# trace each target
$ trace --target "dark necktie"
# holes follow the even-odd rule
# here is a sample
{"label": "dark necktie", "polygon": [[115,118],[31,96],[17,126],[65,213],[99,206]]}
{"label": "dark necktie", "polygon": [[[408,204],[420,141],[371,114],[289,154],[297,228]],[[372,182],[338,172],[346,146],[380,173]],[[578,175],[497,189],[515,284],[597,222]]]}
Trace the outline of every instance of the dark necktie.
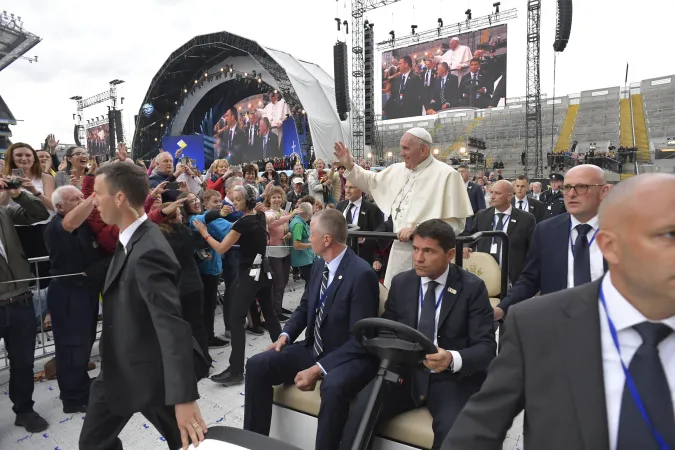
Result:
{"label": "dark necktie", "polygon": [[322,276],[320,292],[320,305],[317,309],[314,330],[314,338],[313,355],[317,360],[323,352],[323,345],[320,333],[320,327],[323,319],[325,302],[324,293],[327,291],[328,287],[329,272],[328,265],[325,265]]}
{"label": "dark necktie", "polygon": [[268,136],[265,136],[263,142],[263,160],[266,159],[267,146],[268,140]]}
{"label": "dark necktie", "polygon": [[519,208],[520,210],[524,210],[523,205],[523,200],[519,200],[518,202],[519,204]]}
{"label": "dark necktie", "polygon": [[[424,297],[417,330],[424,335],[433,343],[435,335],[436,300],[436,288],[439,284],[435,281],[430,281],[427,285],[427,289]],[[428,388],[430,373],[423,365],[420,370],[414,370],[412,379],[413,400],[421,402],[425,399]]]}
{"label": "dark necktie", "polygon": [[444,91],[445,81],[445,79],[443,79],[442,78],[440,88],[441,86],[440,94],[440,98],[441,106],[445,104],[446,103],[446,99]]}
{"label": "dark necktie", "polygon": [[[673,408],[671,392],[657,346],[674,331],[667,325],[660,323],[643,322],[632,327],[640,334],[643,343],[637,350],[629,365],[629,370],[647,414],[654,427],[659,433],[671,449],[675,449],[675,419]],[[632,450],[637,449],[644,450],[659,449],[659,445],[638,409],[627,385],[625,385],[622,398],[616,450]]]}
{"label": "dark necktie", "polygon": [[234,130],[233,128],[230,132],[229,147],[227,148],[231,149],[232,147],[234,135]]}
{"label": "dark necktie", "polygon": [[589,244],[587,234],[591,231],[592,227],[587,224],[580,224],[575,227],[578,233],[578,235],[575,241],[573,254],[574,280],[574,286],[579,286],[583,284],[591,282],[591,270]]}
{"label": "dark necktie", "polygon": [[[504,226],[504,221],[505,213],[497,213],[498,220],[494,230],[499,231],[503,230]],[[494,243],[495,241],[497,246],[496,250],[496,254],[492,256],[494,256],[498,264],[500,263],[500,259],[502,242],[501,239],[494,239]]]}
{"label": "dark necktie", "polygon": [[352,211],[355,206],[353,203],[350,203],[347,210],[346,217],[346,221],[348,225],[349,225],[353,223],[353,218]]}

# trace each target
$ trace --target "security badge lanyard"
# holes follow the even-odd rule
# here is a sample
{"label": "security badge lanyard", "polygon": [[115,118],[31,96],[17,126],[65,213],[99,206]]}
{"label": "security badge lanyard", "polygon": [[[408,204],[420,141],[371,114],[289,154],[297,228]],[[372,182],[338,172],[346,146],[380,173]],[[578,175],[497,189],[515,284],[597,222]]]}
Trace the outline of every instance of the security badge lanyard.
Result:
{"label": "security badge lanyard", "polygon": [[609,315],[602,287],[601,285],[599,293],[599,298],[604,310],[608,325],[614,345],[617,351],[625,377],[625,382],[637,408],[659,446],[660,450],[671,450],[669,446],[653,424],[649,417],[632,377],[622,358],[618,336],[616,328]]}
{"label": "security badge lanyard", "polygon": [[[422,287],[422,283],[420,283],[420,310],[423,306],[424,300],[424,295]],[[437,299],[435,306],[436,311],[437,310],[442,300],[443,296],[443,289]]]}
{"label": "security badge lanyard", "polygon": [[[496,255],[498,251],[498,245],[495,239],[493,238],[490,250],[490,254]],[[501,231],[506,232],[510,219],[511,215],[506,215],[505,218]],[[493,227],[493,231],[497,230],[496,229],[498,220],[496,221]]]}
{"label": "security badge lanyard", "polygon": [[[569,236],[570,242],[570,246],[573,259],[575,256],[575,247],[574,243],[572,239],[572,231],[574,227],[571,223],[570,230],[570,238]],[[590,249],[599,231],[598,227],[589,241],[588,244],[588,248]]]}

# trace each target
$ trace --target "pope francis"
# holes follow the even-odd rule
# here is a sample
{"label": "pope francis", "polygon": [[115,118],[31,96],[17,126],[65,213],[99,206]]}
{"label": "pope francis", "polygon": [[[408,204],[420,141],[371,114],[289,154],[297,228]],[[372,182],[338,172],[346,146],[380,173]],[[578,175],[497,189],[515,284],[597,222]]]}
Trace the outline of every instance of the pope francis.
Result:
{"label": "pope francis", "polygon": [[424,128],[412,128],[405,133],[400,140],[401,156],[405,162],[394,164],[378,173],[364,169],[354,163],[354,159],[345,145],[341,142],[334,144],[335,156],[346,169],[344,176],[355,185],[372,196],[380,209],[392,218],[394,230],[398,235],[398,241],[394,241],[390,254],[384,285],[389,289],[392,278],[399,273],[413,268],[413,253],[411,237],[417,225],[427,220],[439,218],[450,224],[458,235],[464,230],[466,218],[472,216],[473,212],[462,177],[454,168],[434,158],[430,151],[432,140],[431,136]]}

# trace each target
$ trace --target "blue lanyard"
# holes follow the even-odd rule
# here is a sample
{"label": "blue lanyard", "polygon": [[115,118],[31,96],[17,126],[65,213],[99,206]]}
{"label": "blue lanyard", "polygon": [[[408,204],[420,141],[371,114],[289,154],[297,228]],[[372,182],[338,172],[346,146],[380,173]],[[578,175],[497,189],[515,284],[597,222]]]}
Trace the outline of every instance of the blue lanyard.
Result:
{"label": "blue lanyard", "polygon": [[[422,308],[424,300],[424,296],[422,287],[422,283],[420,283],[420,308]],[[439,309],[438,308],[442,300],[443,295],[443,291],[442,290],[440,295],[439,295],[437,300],[435,304],[435,309]]]}
{"label": "blue lanyard", "polygon": [[[505,219],[503,223],[502,230],[503,231],[505,231],[508,227],[509,222],[510,218],[511,215],[505,215]],[[493,231],[495,231],[499,220],[495,214],[495,219],[497,219],[493,226]]]}
{"label": "blue lanyard", "polygon": [[[572,239],[572,231],[574,228],[571,224],[570,233],[570,246],[573,258],[575,254],[575,250],[574,248],[575,246]],[[588,244],[589,250],[592,245],[598,232],[599,232],[599,228],[597,228],[589,242],[589,246]]]}
{"label": "blue lanyard", "polygon": [[644,405],[640,397],[634,382],[630,373],[623,361],[619,344],[617,331],[614,324],[609,316],[603,290],[601,285],[599,293],[599,298],[604,309],[613,342],[617,350],[622,367],[625,376],[626,384],[630,392],[634,402],[639,411],[658,444],[661,450],[670,450],[670,448],[656,428],[654,426],[648,415]]}

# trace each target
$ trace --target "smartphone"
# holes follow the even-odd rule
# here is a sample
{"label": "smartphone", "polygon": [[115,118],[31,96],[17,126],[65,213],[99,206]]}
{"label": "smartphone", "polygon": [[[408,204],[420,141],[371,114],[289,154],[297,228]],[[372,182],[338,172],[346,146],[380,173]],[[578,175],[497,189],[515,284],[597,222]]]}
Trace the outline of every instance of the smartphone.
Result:
{"label": "smartphone", "polygon": [[17,178],[23,178],[24,176],[24,169],[20,168],[18,169],[12,169],[12,177]]}
{"label": "smartphone", "polygon": [[190,158],[185,156],[180,159],[180,162],[181,164],[186,166],[189,165]]}
{"label": "smartphone", "polygon": [[169,190],[178,190],[179,188],[179,183],[177,182],[168,182],[166,186],[166,189]]}
{"label": "smartphone", "polygon": [[197,163],[196,159],[192,159],[188,160],[190,161],[191,166],[196,167]]}
{"label": "smartphone", "polygon": [[94,159],[96,163],[97,166],[100,166],[101,164],[101,157],[102,156],[98,155],[94,157]]}

